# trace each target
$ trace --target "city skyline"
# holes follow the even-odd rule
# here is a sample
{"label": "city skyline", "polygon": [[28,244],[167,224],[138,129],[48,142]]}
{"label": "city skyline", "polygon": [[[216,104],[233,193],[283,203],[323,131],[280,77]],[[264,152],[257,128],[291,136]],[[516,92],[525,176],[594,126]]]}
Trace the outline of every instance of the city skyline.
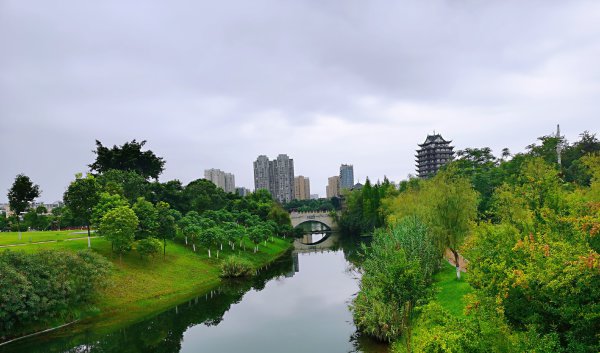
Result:
{"label": "city skyline", "polygon": [[67,0],[59,6],[45,0],[4,1],[0,17],[0,40],[3,50],[0,62],[0,202],[6,202],[6,191],[20,172],[26,174],[43,189],[38,201],[59,201],[68,184],[94,160],[94,140],[99,139],[105,146],[120,145],[134,139],[148,141],[146,147],[167,161],[161,181],[178,179],[185,184],[202,177],[202,170],[215,167],[235,173],[238,185],[253,188],[253,175],[248,164],[261,154],[275,156],[282,151],[295,158],[295,172],[311,178],[311,188],[323,196],[328,176],[337,175],[340,162],[356,165],[355,180],[363,183],[366,177],[399,181],[414,173],[414,152],[425,136],[435,131],[452,138],[455,151],[470,147],[490,147],[498,156],[505,147],[520,153],[540,136],[553,134],[558,123],[567,140],[574,142],[582,131],[600,132],[600,66],[596,65],[600,44],[600,3],[584,1],[554,2],[541,1],[433,2],[403,1],[392,3],[379,1],[343,3],[311,2],[288,4],[259,0],[251,5],[237,1],[225,3],[147,2],[143,5],[124,2],[85,3]]}

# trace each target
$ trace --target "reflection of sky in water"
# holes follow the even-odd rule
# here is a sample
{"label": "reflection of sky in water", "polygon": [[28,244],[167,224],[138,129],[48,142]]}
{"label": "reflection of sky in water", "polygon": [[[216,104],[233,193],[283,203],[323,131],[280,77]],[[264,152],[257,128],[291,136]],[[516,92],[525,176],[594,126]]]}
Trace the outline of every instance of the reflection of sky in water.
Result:
{"label": "reflection of sky in water", "polygon": [[217,326],[196,325],[185,332],[181,352],[347,352],[352,349],[349,340],[355,329],[352,324],[352,319],[347,307],[349,298],[358,290],[358,285],[351,275],[345,272],[347,263],[341,251],[318,253],[298,253],[300,271],[292,277],[268,282],[264,290],[257,292],[253,290],[245,294],[241,302],[232,306],[224,316],[224,320]]}
{"label": "reflection of sky in water", "polygon": [[317,243],[321,241],[326,237],[329,235],[325,233],[310,233],[302,236],[302,238],[300,242],[303,244],[312,244]]}

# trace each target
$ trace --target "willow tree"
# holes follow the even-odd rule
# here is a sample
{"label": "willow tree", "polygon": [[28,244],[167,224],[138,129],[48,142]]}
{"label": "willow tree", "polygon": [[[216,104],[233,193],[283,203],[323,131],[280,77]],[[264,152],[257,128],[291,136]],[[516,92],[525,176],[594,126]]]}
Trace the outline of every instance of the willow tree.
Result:
{"label": "willow tree", "polygon": [[478,194],[473,188],[470,182],[467,178],[454,176],[449,173],[442,172],[427,183],[426,190],[428,217],[428,222],[431,226],[433,235],[441,249],[447,248],[452,252],[455,261],[457,278],[460,278],[459,256],[458,249],[463,243],[470,230],[472,224],[477,217]]}

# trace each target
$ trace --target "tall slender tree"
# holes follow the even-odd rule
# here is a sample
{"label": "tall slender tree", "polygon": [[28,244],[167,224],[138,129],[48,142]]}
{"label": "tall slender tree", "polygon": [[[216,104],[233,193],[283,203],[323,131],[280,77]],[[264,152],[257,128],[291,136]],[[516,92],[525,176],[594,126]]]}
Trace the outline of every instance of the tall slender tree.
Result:
{"label": "tall slender tree", "polygon": [[23,174],[20,174],[16,176],[14,183],[7,193],[10,209],[16,214],[17,224],[19,235],[19,240],[21,240],[20,214],[28,209],[31,202],[41,194],[41,192],[38,185],[33,184],[29,177]]}
{"label": "tall slender tree", "polygon": [[79,218],[85,222],[87,228],[88,240],[88,248],[91,248],[91,234],[90,225],[94,207],[98,204],[100,198],[98,190],[98,185],[95,179],[92,175],[87,175],[84,179],[81,174],[78,174],[75,181],[70,184],[63,196],[63,198],[65,205],[75,217]]}

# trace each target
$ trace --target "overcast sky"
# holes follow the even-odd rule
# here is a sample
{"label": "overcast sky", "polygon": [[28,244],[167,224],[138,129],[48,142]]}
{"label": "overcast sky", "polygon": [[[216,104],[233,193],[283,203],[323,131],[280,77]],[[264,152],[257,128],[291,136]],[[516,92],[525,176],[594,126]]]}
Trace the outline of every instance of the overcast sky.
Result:
{"label": "overcast sky", "polygon": [[252,162],[262,153],[272,158],[284,152],[294,159],[296,174],[311,178],[311,192],[324,196],[327,177],[338,174],[340,163],[354,164],[355,180],[388,178],[398,181],[415,172],[414,151],[434,129],[459,148],[490,146],[497,155],[504,146],[517,153],[537,138],[554,132],[557,122],[571,142],[583,131],[600,132],[600,1],[507,0],[491,1],[464,0],[366,1],[362,0],[250,1],[58,1],[0,0],[0,202],[6,201],[6,193],[18,173],[26,173],[43,191],[40,201],[57,201],[77,172],[85,172],[92,161],[95,138],[110,146],[134,139],[148,141],[146,146],[168,162],[160,181],[179,179],[185,183],[203,176],[204,169],[218,168],[235,174],[237,185],[253,188]]}

